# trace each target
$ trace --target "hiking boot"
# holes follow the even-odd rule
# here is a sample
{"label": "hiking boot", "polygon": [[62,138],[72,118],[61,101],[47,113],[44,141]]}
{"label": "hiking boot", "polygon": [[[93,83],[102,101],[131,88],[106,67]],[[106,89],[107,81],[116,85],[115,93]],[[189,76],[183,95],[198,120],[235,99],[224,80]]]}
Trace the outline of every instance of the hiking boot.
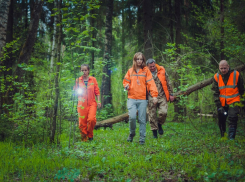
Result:
{"label": "hiking boot", "polygon": [[229,128],[229,132],[228,136],[230,140],[234,140],[235,138],[236,132],[236,128],[234,126],[230,126]]}
{"label": "hiking boot", "polygon": [[134,138],[135,134],[130,134],[127,140],[128,142],[132,142],[133,140],[133,136]]}
{"label": "hiking boot", "polygon": [[164,132],[162,128],[162,124],[159,124],[158,122],[158,131],[159,135],[163,135]]}
{"label": "hiking boot", "polygon": [[157,130],[152,130],[153,134],[153,138],[158,138],[157,134]]}

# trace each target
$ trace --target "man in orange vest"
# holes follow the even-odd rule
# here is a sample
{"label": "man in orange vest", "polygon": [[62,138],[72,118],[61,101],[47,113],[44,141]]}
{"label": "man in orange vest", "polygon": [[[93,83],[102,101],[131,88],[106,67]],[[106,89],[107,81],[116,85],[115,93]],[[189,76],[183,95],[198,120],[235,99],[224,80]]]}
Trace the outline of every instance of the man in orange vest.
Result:
{"label": "man in orange vest", "polygon": [[[153,103],[153,97],[149,93],[147,112],[149,117],[149,121],[153,135],[154,138],[158,138],[157,134],[162,135],[163,135],[163,131],[162,126],[166,120],[167,114],[168,105],[167,102],[170,101],[174,101],[174,96],[171,95],[173,91],[169,80],[168,75],[165,70],[164,67],[160,66],[156,63],[154,59],[148,59],[146,63],[148,67],[152,74],[152,76],[154,80],[157,87],[158,93],[158,98],[157,96],[158,103],[156,104]],[[159,116],[157,118],[157,111],[158,109],[158,114]],[[158,130],[158,134],[157,133]]]}
{"label": "man in orange vest", "polygon": [[219,64],[219,70],[220,72],[215,74],[213,79],[212,89],[214,93],[214,100],[217,107],[218,115],[218,120],[219,120],[218,124],[220,129],[221,135],[221,137],[224,137],[224,133],[226,132],[226,118],[228,117],[229,123],[228,121],[229,131],[228,135],[229,139],[235,139],[239,111],[239,107],[236,103],[240,103],[240,98],[244,93],[244,89],[243,80],[239,72],[235,70],[231,70],[229,67],[228,62],[225,60],[221,60]]}

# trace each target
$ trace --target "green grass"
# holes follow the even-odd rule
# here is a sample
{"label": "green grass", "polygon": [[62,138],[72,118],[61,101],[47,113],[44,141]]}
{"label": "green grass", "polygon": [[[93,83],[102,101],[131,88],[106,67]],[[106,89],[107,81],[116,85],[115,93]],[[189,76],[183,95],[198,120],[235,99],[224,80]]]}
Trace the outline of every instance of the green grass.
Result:
{"label": "green grass", "polygon": [[139,145],[139,134],[137,129],[137,134],[132,143],[126,141],[129,133],[128,124],[120,123],[113,125],[113,130],[102,128],[94,131],[94,141],[90,142],[82,142],[78,141],[69,150],[68,145],[68,137],[64,134],[61,138],[61,145],[59,146],[41,144],[26,148],[22,146],[18,146],[12,143],[0,143],[0,181],[89,181],[174,181],[245,181],[245,138],[242,132],[241,123],[235,141],[220,138],[218,127],[214,121],[207,121],[200,123],[198,120],[194,122],[178,123],[165,123],[164,127],[165,134],[154,140],[148,123],[147,127],[146,145]]}

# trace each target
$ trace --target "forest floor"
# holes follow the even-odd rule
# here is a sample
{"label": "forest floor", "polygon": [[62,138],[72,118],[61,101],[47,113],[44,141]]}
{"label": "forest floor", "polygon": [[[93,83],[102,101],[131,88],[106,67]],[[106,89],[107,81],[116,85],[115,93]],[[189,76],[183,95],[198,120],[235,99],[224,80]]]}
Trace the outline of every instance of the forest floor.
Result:
{"label": "forest floor", "polygon": [[[61,138],[61,145],[36,144],[28,147],[19,146],[12,143],[4,142],[0,142],[0,181],[114,181],[125,182],[148,181],[164,181],[168,182],[183,181],[245,181],[245,150],[244,121],[239,121],[239,125],[237,135],[235,140],[229,140],[226,138],[220,138],[219,130],[215,119],[209,119],[201,122],[197,117],[195,120],[182,123],[166,122],[163,128],[165,134],[154,140],[148,122],[147,129],[146,143],[143,145],[139,145],[139,126],[137,123],[137,132],[133,142],[127,142],[129,131],[128,124],[124,123],[118,123],[113,125],[113,129],[106,129],[102,128],[94,131],[94,141],[90,142],[81,142],[77,140],[74,146],[68,147],[68,134],[63,134]],[[79,135],[78,130],[76,135]]]}

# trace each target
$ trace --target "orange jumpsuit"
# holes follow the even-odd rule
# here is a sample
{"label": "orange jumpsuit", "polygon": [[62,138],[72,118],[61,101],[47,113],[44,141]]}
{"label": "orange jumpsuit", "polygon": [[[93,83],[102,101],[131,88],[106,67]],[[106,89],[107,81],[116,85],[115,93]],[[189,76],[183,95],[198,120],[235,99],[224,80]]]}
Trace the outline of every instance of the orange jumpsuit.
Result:
{"label": "orange jumpsuit", "polygon": [[94,127],[96,124],[96,119],[97,103],[95,99],[95,95],[100,95],[100,93],[97,81],[95,77],[89,76],[87,87],[86,86],[83,80],[83,77],[79,77],[79,79],[77,80],[75,89],[79,89],[78,88],[82,89],[82,93],[78,96],[78,103],[77,108],[79,119],[79,127],[82,139],[82,141],[87,141],[88,137],[93,139],[93,131]]}

